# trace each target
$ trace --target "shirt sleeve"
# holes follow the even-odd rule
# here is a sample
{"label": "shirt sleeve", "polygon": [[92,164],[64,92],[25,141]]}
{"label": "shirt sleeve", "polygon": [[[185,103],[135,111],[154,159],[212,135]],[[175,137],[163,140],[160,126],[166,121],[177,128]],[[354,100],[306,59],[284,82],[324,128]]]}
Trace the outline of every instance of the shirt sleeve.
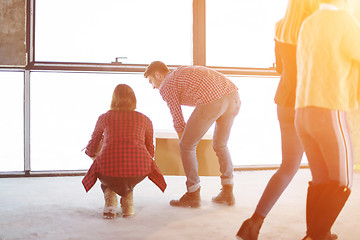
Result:
{"label": "shirt sleeve", "polygon": [[85,153],[90,157],[95,157],[101,140],[102,140],[103,136],[104,128],[104,120],[103,115],[98,118],[98,119],[94,130],[90,140],[86,148]]}
{"label": "shirt sleeve", "polygon": [[145,144],[148,151],[152,158],[154,158],[154,151],[153,134],[153,127],[152,123],[150,119],[145,119],[147,120],[146,122],[145,139]]}
{"label": "shirt sleeve", "polygon": [[180,102],[180,97],[178,92],[173,89],[175,88],[168,87],[164,87],[160,93],[167,104],[169,108],[171,115],[172,115],[174,128],[176,132],[182,132],[185,128],[186,123],[185,123],[184,119]]}

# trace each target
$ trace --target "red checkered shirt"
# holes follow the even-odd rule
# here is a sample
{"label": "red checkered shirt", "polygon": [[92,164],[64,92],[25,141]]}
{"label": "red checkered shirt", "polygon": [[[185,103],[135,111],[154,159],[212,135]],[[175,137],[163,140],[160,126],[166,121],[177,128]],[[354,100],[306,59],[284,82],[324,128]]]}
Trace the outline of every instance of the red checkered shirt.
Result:
{"label": "red checkered shirt", "polygon": [[226,95],[228,95],[238,90],[235,84],[232,82],[222,74],[214,70],[200,66],[182,66],[168,74],[167,74],[159,89],[160,94],[169,107],[173,120],[174,127],[177,132],[182,132],[184,129],[186,124],[182,112],[181,105],[193,106],[204,105],[221,98]]}
{"label": "red checkered shirt", "polygon": [[[97,173],[105,176],[116,177],[129,177],[148,176],[163,192],[166,187],[165,181],[159,169],[154,160],[153,128],[151,120],[141,113],[134,111],[113,111],[111,110],[99,117],[90,141],[87,146],[85,152],[88,156],[96,158],[82,182],[86,190],[89,191],[97,180]],[[100,152],[96,155],[101,139],[102,145]]]}

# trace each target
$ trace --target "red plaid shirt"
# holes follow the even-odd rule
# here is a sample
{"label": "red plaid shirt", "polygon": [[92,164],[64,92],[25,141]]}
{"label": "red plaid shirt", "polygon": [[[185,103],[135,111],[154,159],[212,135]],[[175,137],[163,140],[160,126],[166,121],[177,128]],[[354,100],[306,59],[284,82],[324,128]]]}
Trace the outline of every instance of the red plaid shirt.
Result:
{"label": "red plaid shirt", "polygon": [[182,112],[181,105],[194,106],[207,104],[213,101],[221,98],[234,92],[238,89],[234,83],[233,83],[222,74],[214,70],[200,66],[182,66],[168,74],[167,74],[159,89],[160,94],[169,107],[173,120],[174,127],[177,132],[182,132],[184,129],[186,124]]}
{"label": "red plaid shirt", "polygon": [[[96,174],[98,173],[105,176],[116,177],[129,177],[148,176],[163,192],[167,186],[162,175],[154,160],[153,128],[151,120],[141,113],[134,111],[113,111],[111,110],[99,117],[90,141],[87,146],[85,152],[89,157],[97,157],[82,181],[86,191],[89,191],[95,183],[97,179]],[[100,152],[96,155],[101,139],[104,139]]]}

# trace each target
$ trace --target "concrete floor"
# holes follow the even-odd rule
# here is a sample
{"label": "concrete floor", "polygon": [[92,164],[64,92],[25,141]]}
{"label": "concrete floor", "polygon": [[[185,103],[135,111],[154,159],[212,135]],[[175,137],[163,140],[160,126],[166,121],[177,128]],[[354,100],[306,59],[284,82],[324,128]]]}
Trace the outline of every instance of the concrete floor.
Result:
{"label": "concrete floor", "polygon": [[[103,197],[98,183],[86,194],[81,184],[82,177],[0,178],[0,240],[32,239],[63,240],[88,239],[92,240],[105,239],[153,240],[208,239],[220,240],[225,239],[235,239],[235,235],[241,224],[246,218],[250,217],[266,185],[274,170],[267,171],[244,171],[235,173],[235,193],[237,202],[235,206],[230,207],[215,204],[211,202],[211,198],[218,193],[221,187],[219,177],[201,177],[201,188],[202,207],[198,209],[175,208],[169,205],[170,200],[179,198],[185,191],[185,178],[181,176],[166,176],[168,187],[164,194],[151,182],[147,178],[134,189],[134,202],[136,215],[132,218],[123,218],[119,217],[113,220],[102,219]],[[305,223],[305,204],[307,183],[310,179],[309,169],[301,169],[295,177],[266,219],[260,233],[259,240],[286,239],[302,239],[306,230]],[[360,240],[360,172],[355,174],[352,194],[332,230],[342,240]]]}

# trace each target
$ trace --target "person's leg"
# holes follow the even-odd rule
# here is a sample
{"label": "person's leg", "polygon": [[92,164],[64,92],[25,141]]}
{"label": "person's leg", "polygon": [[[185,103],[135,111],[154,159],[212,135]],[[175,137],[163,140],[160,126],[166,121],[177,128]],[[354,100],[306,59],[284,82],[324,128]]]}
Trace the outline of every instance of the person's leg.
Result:
{"label": "person's leg", "polygon": [[239,230],[238,235],[244,239],[252,239],[257,238],[264,219],[270,211],[290,182],[298,170],[304,151],[296,132],[294,118],[295,120],[295,110],[292,108],[278,106],[277,111],[281,134],[282,156],[282,162],[279,168],[271,178],[268,183],[259,201],[255,211],[251,218],[245,220]]}
{"label": "person's leg", "polygon": [[[307,156],[308,162],[312,176],[312,182],[314,185],[325,184],[329,182],[329,175],[326,163],[323,155],[321,149],[321,147],[314,135],[313,128],[318,129],[324,126],[326,120],[319,116],[314,116],[313,108],[301,108],[296,110],[295,121],[296,130],[300,139],[302,145]],[[317,120],[316,126],[314,124]]]}
{"label": "person's leg", "polygon": [[310,236],[314,228],[314,222],[316,221],[317,217],[316,209],[318,208],[318,197],[322,194],[322,190],[329,180],[329,177],[325,162],[325,161],[322,155],[320,146],[314,137],[311,126],[313,124],[312,115],[312,108],[302,108],[297,110],[296,111],[295,124],[297,132],[304,148],[306,155],[308,159],[309,165],[312,175],[312,180],[309,184],[307,193],[306,204],[306,214],[307,236]]}
{"label": "person's leg", "polygon": [[133,191],[130,191],[126,196],[122,196],[120,200],[121,207],[123,215],[123,217],[129,217],[133,215],[134,215],[133,198]]}
{"label": "person's leg", "polygon": [[304,151],[299,138],[298,138],[294,122],[295,112],[294,108],[278,107],[278,118],[280,126],[281,135],[282,153],[282,162],[277,172],[273,175],[265,189],[263,194],[256,208],[255,212],[264,217],[268,216],[267,215],[288,185],[298,170],[301,162]]}
{"label": "person's leg", "polygon": [[103,211],[103,217],[106,219],[112,219],[116,217],[117,211],[117,198],[116,193],[109,188],[106,188],[104,192],[105,205]]}
{"label": "person's leg", "polygon": [[183,164],[185,174],[187,179],[186,183],[187,191],[179,200],[173,200],[169,203],[173,206],[188,207],[200,207],[200,179],[198,173],[198,164],[196,154],[196,146],[211,126],[222,114],[226,110],[223,105],[224,100],[222,98],[209,103],[210,104],[196,106],[188,120],[183,134],[179,144],[180,152]]}
{"label": "person's leg", "polygon": [[[308,205],[307,218],[307,235],[314,239],[329,238],[331,227],[342,209],[350,193],[350,187],[352,180],[352,169],[347,168],[352,162],[352,148],[350,134],[346,121],[346,117],[339,112],[335,111],[318,108],[307,108],[301,111],[303,116],[302,122],[306,124],[307,134],[312,136],[314,143],[309,142],[306,144],[316,145],[316,155],[313,151],[308,153],[307,147],[303,142],[313,176],[313,181],[309,184],[307,200],[307,204],[311,205],[311,210]],[[320,162],[323,170],[313,171],[315,167],[320,168]],[[302,131],[299,131],[300,136]]]}
{"label": "person's leg", "polygon": [[112,219],[116,217],[117,213],[117,196],[115,192],[105,183],[102,182],[101,184],[101,188],[103,192],[105,202],[103,212],[103,218],[108,219]]}
{"label": "person's leg", "polygon": [[[120,200],[121,210],[122,208],[123,217],[128,217],[134,215],[133,200],[133,190],[136,185],[143,180],[146,176],[132,177],[112,177],[100,175],[98,177],[102,183],[101,186],[103,190],[107,191],[111,190],[115,196],[116,197],[116,193],[120,196],[121,196]],[[114,199],[117,203],[117,198]]]}
{"label": "person's leg", "polygon": [[232,126],[235,118],[238,114],[240,109],[241,103],[237,92],[230,95],[223,97],[222,105],[223,109],[221,115],[216,121],[213,139],[213,148],[217,155],[220,167],[221,177],[221,181],[222,185],[229,184],[233,184],[233,165],[230,153],[227,145],[229,139]]}
{"label": "person's leg", "polygon": [[186,184],[187,192],[178,200],[171,200],[170,205],[178,207],[191,207],[196,208],[200,206],[200,179],[198,173],[198,164],[196,154],[196,146],[215,120],[209,113],[208,115],[208,109],[206,105],[202,106],[197,106],[189,118],[184,131],[181,139],[179,143],[180,152],[184,170],[186,177]]}
{"label": "person's leg", "polygon": [[209,129],[213,123],[217,120],[224,110],[222,104],[223,100],[220,99],[205,105],[201,105],[196,107],[191,115],[188,120],[182,137],[179,144],[184,170],[187,178],[186,184],[188,192],[193,192],[197,190],[199,186],[198,166],[196,154],[196,147],[201,139]]}
{"label": "person's leg", "polygon": [[224,97],[222,105],[225,110],[221,116],[216,120],[216,124],[213,139],[213,148],[218,158],[219,163],[220,167],[221,177],[222,190],[217,196],[213,198],[213,201],[217,203],[224,203],[230,205],[235,205],[235,198],[233,194],[233,164],[228,146],[227,146],[230,135],[231,129],[235,118],[239,112],[240,107],[241,103],[237,92],[230,95]]}
{"label": "person's leg", "polygon": [[329,181],[322,190],[322,194],[317,199],[318,205],[315,211],[317,217],[314,221],[313,228],[309,235],[317,237],[323,237],[328,235],[327,233],[331,231],[331,228],[345,204],[351,192],[353,172],[353,152],[350,131],[347,121],[346,112],[331,110],[319,110],[322,118],[327,120],[322,129],[322,131],[316,131],[315,136],[318,140],[323,155],[327,166],[329,177]]}
{"label": "person's leg", "polygon": [[317,108],[307,108],[305,121],[307,125],[307,130],[306,132],[301,129],[298,130],[300,136],[306,152],[313,177],[312,184],[316,185],[321,184],[326,184],[330,182],[337,182],[341,185],[350,188],[352,184],[353,168],[353,154],[350,130],[347,121],[345,112],[336,111]]}
{"label": "person's leg", "polygon": [[338,182],[340,186],[351,188],[353,179],[353,148],[350,129],[348,124],[347,117],[347,113],[343,111],[327,111],[328,121],[326,128],[322,134],[319,134],[318,138],[321,143],[321,150],[325,160],[326,160],[325,164],[326,163],[329,175],[329,180],[333,182]]}

